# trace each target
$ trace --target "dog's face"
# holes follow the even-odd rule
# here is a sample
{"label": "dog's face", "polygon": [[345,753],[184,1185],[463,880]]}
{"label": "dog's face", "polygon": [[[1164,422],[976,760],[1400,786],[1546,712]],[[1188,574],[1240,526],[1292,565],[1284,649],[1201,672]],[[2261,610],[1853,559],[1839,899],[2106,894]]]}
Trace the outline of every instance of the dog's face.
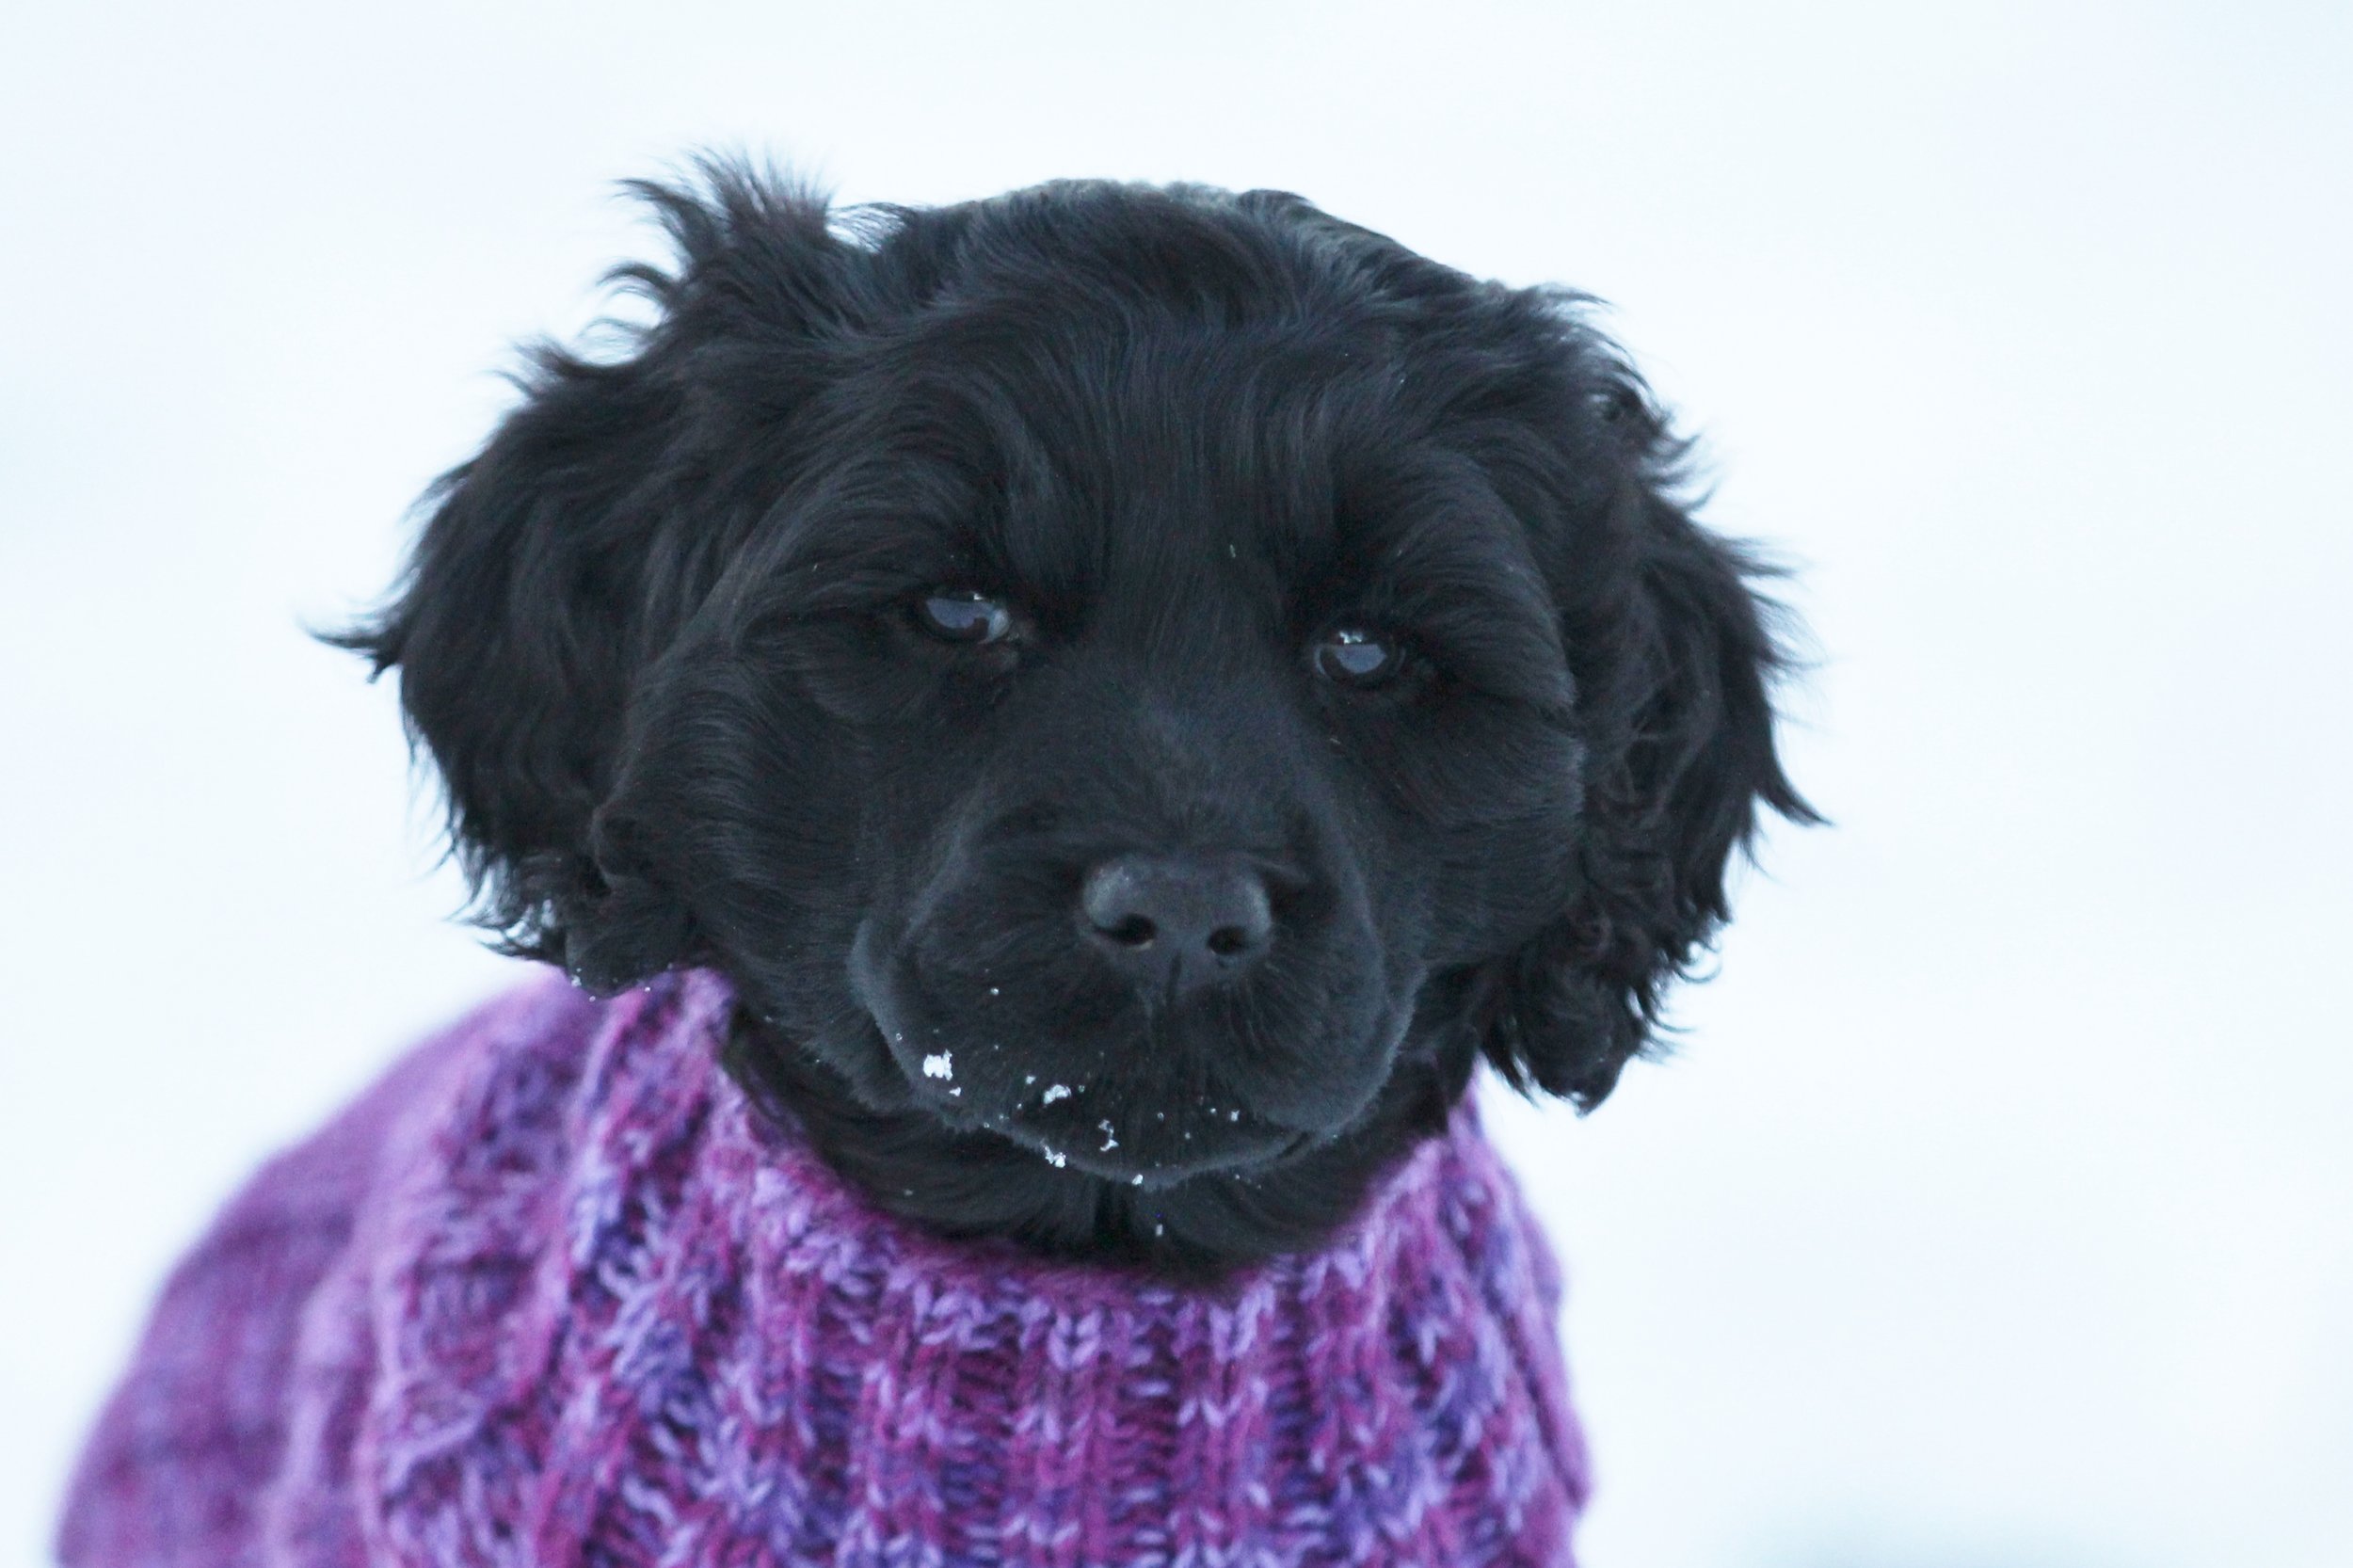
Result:
{"label": "dog's face", "polygon": [[1284,196],[1061,185],[955,209],[862,215],[840,232],[813,200],[725,174],[707,199],[656,191],[684,256],[677,277],[639,274],[663,313],[628,360],[596,365],[557,355],[483,455],[447,481],[402,599],[354,641],[402,670],[405,706],[448,778],[458,842],[508,940],[608,989],[689,961],[723,968],[743,999],[729,1065],[886,1205],[957,1230],[1006,1231],[1054,1247],[1209,1270],[1311,1240],[1344,1215],[1375,1170],[1441,1123],[1481,1049],[1515,1079],[1594,1103],[1643,1040],[1659,985],[1722,915],[1722,869],[1760,800],[1801,812],[1774,759],[1762,682],[1773,658],[1737,559],[1661,494],[1667,441],[1633,376],[1559,296],[1479,284]]}

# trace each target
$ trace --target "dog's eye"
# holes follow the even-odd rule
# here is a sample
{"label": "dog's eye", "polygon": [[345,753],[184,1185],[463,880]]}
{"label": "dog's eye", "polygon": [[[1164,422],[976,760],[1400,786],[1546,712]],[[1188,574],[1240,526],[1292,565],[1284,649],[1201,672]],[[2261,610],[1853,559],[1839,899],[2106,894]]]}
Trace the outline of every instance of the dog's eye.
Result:
{"label": "dog's eye", "polygon": [[1338,684],[1357,688],[1379,686],[1396,677],[1404,663],[1404,649],[1398,644],[1358,628],[1338,628],[1328,632],[1314,646],[1313,664],[1320,675]]}
{"label": "dog's eye", "polygon": [[999,642],[1010,633],[1014,623],[1011,611],[1005,601],[969,590],[951,589],[929,594],[918,604],[918,616],[925,631],[946,641],[980,645]]}

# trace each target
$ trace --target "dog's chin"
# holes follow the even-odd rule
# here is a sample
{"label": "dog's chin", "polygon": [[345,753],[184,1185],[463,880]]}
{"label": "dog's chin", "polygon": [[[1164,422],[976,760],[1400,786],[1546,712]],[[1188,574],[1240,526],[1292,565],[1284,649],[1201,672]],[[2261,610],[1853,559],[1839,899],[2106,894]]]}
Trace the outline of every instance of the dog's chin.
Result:
{"label": "dog's chin", "polygon": [[892,1080],[891,1109],[918,1111],[951,1133],[988,1135],[1036,1156],[1044,1164],[1148,1191],[1160,1191],[1203,1175],[1242,1174],[1277,1164],[1330,1136],[1329,1129],[1293,1127],[1256,1112],[1239,1090],[1209,1088],[1189,1103],[1168,1103],[1102,1080],[1053,1081],[1051,1074],[1023,1074],[1019,1092],[992,1091],[984,1080],[956,1081],[956,1048],[918,1056],[894,1042],[892,1030],[876,1020],[869,1039],[878,1073]]}
{"label": "dog's chin", "polygon": [[[1327,1086],[1313,1121],[1268,1113],[1248,1090],[1209,1069],[1183,1076],[1192,1087],[1184,1094],[1103,1071],[1061,1081],[1051,1071],[1021,1072],[990,1056],[988,1042],[957,1044],[926,1029],[922,1039],[944,1048],[923,1053],[906,1045],[908,1032],[870,1012],[872,1072],[889,1081],[892,1109],[920,1112],[950,1133],[987,1135],[1032,1154],[1048,1166],[1148,1192],[1160,1192],[1205,1176],[1247,1176],[1283,1165],[1348,1130],[1377,1096],[1412,1020],[1410,1006],[1380,1016],[1362,1038],[1333,1042],[1332,1060],[1349,1064]],[[1196,1060],[1214,1060],[1213,1042],[1195,1039],[1185,1044]],[[1096,1054],[1115,1060],[1115,1049]]]}
{"label": "dog's chin", "polygon": [[1204,1106],[1200,1112],[1176,1114],[1159,1111],[1140,1119],[1132,1111],[1126,1119],[1132,1126],[1149,1125],[1123,1141],[1112,1116],[1086,1120],[1084,1108],[1064,1118],[1039,1112],[1019,1112],[987,1128],[995,1134],[1034,1151],[1049,1164],[1148,1191],[1159,1191],[1199,1176],[1220,1174],[1244,1175],[1280,1163],[1318,1141],[1317,1132],[1287,1128],[1230,1107]]}
{"label": "dog's chin", "polygon": [[739,1010],[727,1048],[728,1068],[763,1108],[798,1128],[836,1170],[888,1210],[954,1236],[1002,1236],[1053,1256],[1135,1264],[1176,1277],[1212,1279],[1260,1257],[1314,1244],[1348,1215],[1369,1179],[1411,1139],[1436,1131],[1468,1075],[1469,1058],[1401,1046],[1385,1017],[1369,1035],[1349,1037],[1374,1064],[1334,1070],[1333,1121],[1306,1128],[1257,1111],[1224,1089],[1178,1095],[1107,1076],[1062,1085],[1013,1070],[1017,1092],[991,1101],[987,1071],[966,1071],[965,1051],[985,1060],[987,1041],[941,1042],[937,1073],[893,1051],[888,1031],[862,1008],[844,1009],[820,1032],[793,1029],[755,1005]]}

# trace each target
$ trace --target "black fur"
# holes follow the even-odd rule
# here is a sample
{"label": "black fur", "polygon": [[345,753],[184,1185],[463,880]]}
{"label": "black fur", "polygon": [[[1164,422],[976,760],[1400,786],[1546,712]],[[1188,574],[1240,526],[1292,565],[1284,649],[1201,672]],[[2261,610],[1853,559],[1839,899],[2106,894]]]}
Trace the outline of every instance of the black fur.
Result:
{"label": "black fur", "polygon": [[[1675,499],[1678,447],[1626,360],[1587,323],[1580,296],[1479,282],[1282,193],[1064,183],[950,208],[829,211],[818,196],[718,165],[696,188],[643,187],[677,243],[676,270],[627,269],[656,315],[616,360],[541,348],[520,403],[477,457],[443,479],[405,583],[383,615],[340,640],[400,672],[407,717],[446,779],[455,844],[504,943],[609,991],[680,964],[715,965],[740,988],[729,1068],[772,1114],[798,1118],[837,1166],[890,1208],[954,1231],[1012,1233],[1044,1247],[1205,1273],[1315,1240],[1345,1216],[1380,1166],[1441,1124],[1482,1052],[1516,1084],[1597,1104],[1653,1032],[1663,987],[1725,918],[1724,872],[1759,804],[1810,820],[1775,758],[1767,687],[1778,661],[1741,553],[1694,524]],[[1274,937],[1256,966],[1184,998],[1130,983],[1096,953],[1073,911],[1089,869],[1128,853],[1225,857],[1268,891]],[[941,588],[1002,600],[1013,633],[975,646],[927,633],[921,604]],[[1345,627],[1405,651],[1392,680],[1362,689],[1332,678],[1316,648]]]}

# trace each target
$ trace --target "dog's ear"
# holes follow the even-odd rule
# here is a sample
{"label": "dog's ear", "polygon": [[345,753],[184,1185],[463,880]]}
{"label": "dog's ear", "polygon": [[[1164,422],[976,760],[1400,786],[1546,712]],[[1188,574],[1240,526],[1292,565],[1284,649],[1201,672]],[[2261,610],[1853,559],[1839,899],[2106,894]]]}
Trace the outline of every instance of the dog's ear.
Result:
{"label": "dog's ear", "polygon": [[1673,494],[1681,449],[1638,383],[1627,374],[1599,401],[1610,431],[1585,451],[1606,450],[1625,464],[1601,514],[1577,529],[1576,561],[1562,573],[1562,629],[1578,691],[1577,713],[1587,751],[1577,883],[1562,912],[1516,953],[1479,976],[1472,1016],[1487,1056],[1516,1088],[1542,1088],[1590,1109],[1609,1095],[1626,1062],[1651,1043],[1666,984],[1683,972],[1728,914],[1725,881],[1730,857],[1752,838],[1760,803],[1801,824],[1821,821],[1793,788],[1777,756],[1769,688],[1785,661],[1770,629],[1775,610],[1751,584],[1765,572],[1750,555],[1692,521]]}
{"label": "dog's ear", "polygon": [[635,265],[616,273],[654,305],[655,320],[634,332],[625,358],[599,360],[548,345],[532,352],[520,400],[478,454],[428,492],[429,516],[392,600],[372,619],[328,639],[400,672],[401,700],[413,741],[429,751],[446,786],[452,843],[473,887],[478,922],[499,933],[505,952],[555,961],[600,946],[597,981],[610,986],[684,960],[692,936],[682,910],[645,892],[616,900],[591,845],[591,823],[617,771],[638,678],[692,616],[765,499],[783,428],[823,374],[824,340],[842,325],[865,252],[830,232],[824,199],[735,168],[707,165],[702,188],[634,187],[654,208],[679,251],[674,272]]}

